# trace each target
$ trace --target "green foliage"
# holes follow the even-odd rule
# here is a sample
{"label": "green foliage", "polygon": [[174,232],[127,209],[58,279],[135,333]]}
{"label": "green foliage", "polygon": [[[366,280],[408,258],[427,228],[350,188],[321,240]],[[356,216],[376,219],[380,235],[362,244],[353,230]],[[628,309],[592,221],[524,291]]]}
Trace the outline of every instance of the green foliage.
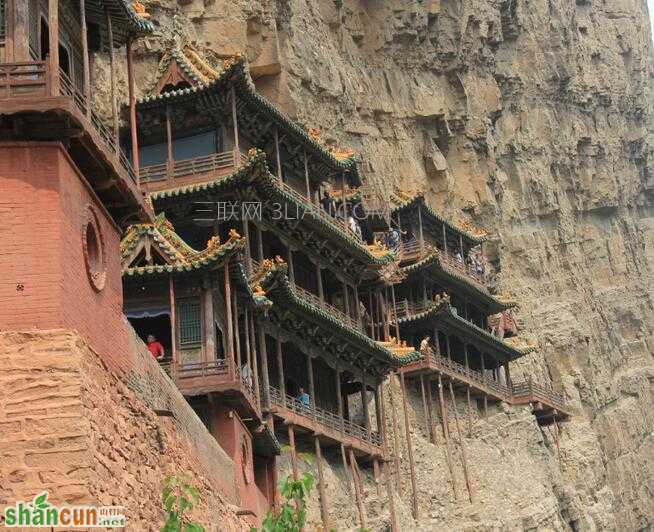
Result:
{"label": "green foliage", "polygon": [[279,488],[284,501],[277,515],[274,515],[271,510],[267,514],[262,524],[262,532],[298,532],[304,527],[306,520],[306,501],[314,484],[314,476],[310,473],[306,471],[300,479],[294,480],[290,475],[281,481]]}
{"label": "green foliage", "polygon": [[199,498],[199,492],[190,482],[189,475],[169,475],[164,481],[161,497],[164,510],[166,514],[165,522],[160,532],[205,532],[205,530],[200,524],[190,521],[186,514],[192,510]]}

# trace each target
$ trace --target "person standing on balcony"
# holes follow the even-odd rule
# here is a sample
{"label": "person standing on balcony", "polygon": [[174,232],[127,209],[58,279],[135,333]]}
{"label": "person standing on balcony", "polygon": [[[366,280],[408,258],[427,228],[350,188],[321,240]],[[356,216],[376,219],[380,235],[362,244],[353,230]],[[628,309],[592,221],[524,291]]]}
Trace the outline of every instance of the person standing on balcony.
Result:
{"label": "person standing on balcony", "polygon": [[303,387],[300,386],[299,389],[297,398],[302,404],[304,406],[308,408],[310,407],[310,395],[305,392]]}
{"label": "person standing on balcony", "polygon": [[147,337],[147,347],[150,352],[156,360],[163,360],[165,353],[163,345],[157,341],[155,336],[150,333]]}
{"label": "person standing on balcony", "polygon": [[322,207],[328,214],[333,215],[333,210],[334,202],[329,192],[329,190],[325,189],[321,202]]}
{"label": "person standing on balcony", "polygon": [[419,350],[423,355],[427,354],[430,350],[429,344],[430,338],[431,337],[427,336],[421,341]]}

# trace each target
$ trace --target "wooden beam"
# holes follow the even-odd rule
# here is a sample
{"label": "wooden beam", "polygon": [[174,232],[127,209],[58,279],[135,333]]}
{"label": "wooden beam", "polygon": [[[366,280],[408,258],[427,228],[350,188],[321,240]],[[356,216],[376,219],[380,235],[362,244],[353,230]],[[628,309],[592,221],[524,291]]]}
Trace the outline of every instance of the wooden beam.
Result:
{"label": "wooden beam", "polygon": [[278,374],[278,385],[282,398],[282,402],[285,406],[286,402],[285,377],[284,378],[283,358],[282,343],[280,338],[278,336],[276,339],[276,354]]}
{"label": "wooden beam", "polygon": [[400,340],[400,334],[399,321],[397,315],[397,311],[396,300],[395,296],[394,285],[391,285],[392,304],[395,318],[395,328],[396,338],[399,344]]}
{"label": "wooden beam", "polygon": [[309,177],[308,164],[308,157],[306,151],[307,150],[303,150],[305,182],[306,191],[306,195],[309,202],[312,203],[310,181]]}
{"label": "wooden beam", "polygon": [[177,362],[177,351],[176,347],[177,343],[176,326],[176,306],[174,290],[174,282],[171,274],[168,278],[169,282],[169,297],[170,313],[171,335],[171,355],[172,359],[171,363],[171,367],[174,373]]}
{"label": "wooden beam", "polygon": [[203,349],[203,357],[205,361],[213,361],[216,357],[216,343],[213,306],[213,301],[211,281],[210,276],[206,275],[203,279],[203,287],[204,319],[205,349]]}
{"label": "wooden beam", "polygon": [[313,366],[313,360],[311,356],[307,354],[307,370],[309,383],[310,395],[310,401],[312,406],[315,407],[317,406],[315,394],[315,388]]}
{"label": "wooden beam", "polygon": [[406,389],[404,377],[404,373],[400,372],[400,377],[402,396],[404,414],[405,434],[407,448],[409,461],[412,492],[412,513],[414,520],[419,518],[418,498],[415,474],[415,469],[411,439],[410,422],[408,413],[408,409],[406,397]]}
{"label": "wooden beam", "polygon": [[89,118],[91,114],[91,89],[90,70],[89,59],[88,38],[86,14],[85,0],[79,0],[81,33],[83,65],[84,95],[87,103],[86,108],[86,114]]}
{"label": "wooden beam", "polygon": [[238,304],[238,297],[237,293],[234,293],[233,298],[233,321],[234,335],[236,351],[236,370],[240,372],[240,369],[242,365],[242,361],[240,339],[239,315]]}
{"label": "wooden beam", "polygon": [[171,114],[170,105],[166,105],[166,132],[167,154],[167,176],[169,180],[173,177],[174,162],[172,140],[172,128],[170,116]]}
{"label": "wooden beam", "polygon": [[[400,445],[398,433],[399,427],[398,423],[396,421],[390,425],[393,429],[394,445],[394,461],[395,477],[397,492],[401,494],[400,460],[399,456],[400,452]],[[392,418],[394,420],[398,419],[394,397],[393,380],[395,375],[391,373],[389,379],[389,394]]]}
{"label": "wooden beam", "polygon": [[424,379],[424,374],[420,373],[420,379],[421,395],[422,399],[424,420],[425,420],[427,438],[431,440],[430,433],[431,433],[429,416],[428,411],[426,393]]}
{"label": "wooden beam", "polygon": [[129,37],[126,44],[127,65],[128,83],[130,118],[131,145],[132,157],[132,164],[137,182],[137,186],[140,186],[140,168],[139,153],[137,131],[136,106],[135,79],[133,61],[133,46],[132,37]]}
{"label": "wooden beam", "polygon": [[449,434],[449,428],[447,420],[447,406],[444,399],[442,377],[440,371],[438,374],[438,398],[440,403],[442,428],[445,441],[446,458],[448,465],[453,493],[455,500],[458,500],[458,494],[452,460],[450,447]]}
{"label": "wooden beam", "polygon": [[363,412],[364,420],[364,424],[366,431],[367,436],[370,441],[371,438],[371,426],[369,412],[369,407],[367,397],[366,377],[365,372],[366,371],[362,371],[361,376],[361,396]]}
{"label": "wooden beam", "polygon": [[264,330],[259,323],[259,341],[261,361],[261,374],[263,393],[263,403],[265,408],[270,408],[271,403],[270,400],[270,390],[268,368],[267,350]]}
{"label": "wooden beam", "polygon": [[249,334],[251,349],[251,353],[252,369],[254,377],[254,387],[256,400],[258,408],[261,408],[261,398],[259,382],[258,359],[256,348],[256,340],[254,324],[254,313],[248,313],[249,323]]}
{"label": "wooden beam", "polygon": [[236,167],[240,167],[240,155],[239,134],[238,121],[236,103],[236,96],[234,87],[232,85],[230,92],[231,105],[232,115],[233,129],[234,139],[234,161]]}
{"label": "wooden beam", "polygon": [[331,528],[325,484],[322,462],[322,457],[321,448],[318,436],[314,435],[314,441],[318,474],[318,485],[320,502],[321,516],[324,531],[329,532]]}
{"label": "wooden beam", "polygon": [[362,496],[362,492],[358,477],[357,470],[356,459],[352,448],[350,448],[349,451],[350,466],[351,468],[353,480],[358,511],[360,528],[365,530],[366,526],[366,521],[365,510],[363,504]]}
{"label": "wooden beam", "polygon": [[348,488],[351,492],[352,490],[352,483],[349,471],[348,472],[349,467],[348,466],[345,447],[343,443],[340,443],[340,446],[342,461],[344,469],[344,473],[346,480],[348,484]]}
{"label": "wooden beam", "polygon": [[424,253],[424,236],[423,232],[422,213],[422,203],[418,203],[418,212],[419,234],[419,239],[421,254]]}
{"label": "wooden beam", "polygon": [[317,285],[318,289],[318,293],[320,302],[324,302],[324,290],[323,286],[321,268],[320,264],[316,264]]}
{"label": "wooden beam", "polygon": [[392,487],[392,483],[388,472],[388,468],[387,464],[383,462],[382,465],[382,471],[383,481],[387,488],[388,506],[389,506],[390,524],[391,532],[399,532],[399,528],[396,515],[395,508],[393,491]]}
{"label": "wooden beam", "polygon": [[291,453],[292,476],[296,482],[299,478],[299,473],[297,457],[295,439],[294,426],[289,423],[288,426],[288,431],[289,445]]}
{"label": "wooden beam", "polygon": [[452,402],[456,428],[459,441],[461,455],[464,475],[465,480],[469,495],[469,499],[472,504],[474,501],[473,490],[468,471],[466,452],[458,419],[458,414],[452,381],[450,379],[449,386],[450,394]]}
{"label": "wooden beam", "polygon": [[429,429],[429,434],[432,442],[436,444],[436,433],[432,408],[433,399],[432,396],[432,381],[427,377],[426,389],[427,387],[427,405],[428,409]]}
{"label": "wooden beam", "polygon": [[112,116],[113,134],[116,152],[117,154],[120,149],[119,122],[118,119],[118,109],[116,91],[115,53],[114,48],[114,41],[112,21],[111,16],[105,5],[104,8],[108,34],[109,48],[110,70],[111,101],[112,107]]}
{"label": "wooden beam", "polygon": [[282,168],[281,163],[281,159],[279,145],[279,138],[278,129],[276,126],[274,132],[275,153],[276,157],[277,173],[277,177],[280,182],[283,182]]}
{"label": "wooden beam", "polygon": [[59,0],[48,0],[48,25],[49,61],[48,65],[50,78],[50,96],[58,96],[60,93],[60,80],[59,71],[60,73],[59,60]]}

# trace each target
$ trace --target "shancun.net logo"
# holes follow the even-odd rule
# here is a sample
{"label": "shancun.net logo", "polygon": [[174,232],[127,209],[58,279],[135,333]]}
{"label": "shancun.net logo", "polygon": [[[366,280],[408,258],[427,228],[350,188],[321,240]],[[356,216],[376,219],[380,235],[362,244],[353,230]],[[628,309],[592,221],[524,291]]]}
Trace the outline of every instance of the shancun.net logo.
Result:
{"label": "shancun.net logo", "polygon": [[55,527],[83,528],[98,527],[111,527],[120,528],[126,526],[125,508],[120,506],[54,506],[47,501],[48,491],[44,491],[35,496],[33,500],[28,502],[20,501],[13,506],[4,507],[4,527],[42,527],[46,528]]}

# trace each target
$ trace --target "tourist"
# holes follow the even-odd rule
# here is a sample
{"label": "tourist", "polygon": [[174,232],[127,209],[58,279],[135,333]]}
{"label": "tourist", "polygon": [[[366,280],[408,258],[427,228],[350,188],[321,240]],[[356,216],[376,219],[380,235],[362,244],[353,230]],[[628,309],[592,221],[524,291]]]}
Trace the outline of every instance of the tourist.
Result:
{"label": "tourist", "polygon": [[246,362],[241,368],[241,376],[244,381],[251,389],[253,385],[253,379],[252,372],[250,368],[248,363]]}
{"label": "tourist", "polygon": [[397,229],[392,228],[387,235],[387,244],[388,248],[392,250],[396,250],[399,245],[400,235]]}
{"label": "tourist", "polygon": [[348,217],[348,225],[352,233],[356,235],[358,238],[362,239],[362,234],[361,229],[357,221],[351,213]]}
{"label": "tourist", "polygon": [[456,259],[459,263],[463,263],[463,257],[460,251],[457,251],[456,256],[455,254]]}
{"label": "tourist", "polygon": [[306,407],[310,407],[310,396],[305,392],[303,387],[300,386],[297,398],[302,404],[302,405]]}
{"label": "tourist", "polygon": [[333,213],[333,209],[334,203],[332,198],[328,190],[325,190],[324,194],[321,200],[321,204],[323,209],[328,213],[331,215]]}
{"label": "tourist", "polygon": [[147,336],[147,347],[148,349],[155,359],[160,360],[164,359],[165,353],[164,348],[162,344],[156,340],[156,337],[151,334]]}
{"label": "tourist", "polygon": [[429,345],[430,337],[428,336],[421,341],[419,351],[424,354],[429,351]]}

